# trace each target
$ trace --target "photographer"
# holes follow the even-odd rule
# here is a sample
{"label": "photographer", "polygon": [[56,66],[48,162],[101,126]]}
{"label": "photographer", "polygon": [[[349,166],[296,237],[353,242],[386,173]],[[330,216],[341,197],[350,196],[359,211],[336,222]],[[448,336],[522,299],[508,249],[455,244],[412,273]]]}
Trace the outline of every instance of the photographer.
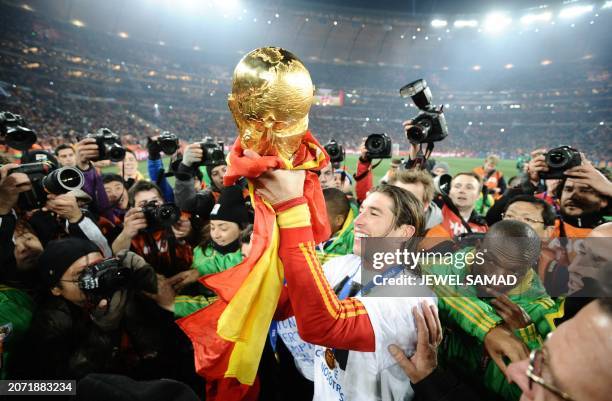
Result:
{"label": "photographer", "polygon": [[63,167],[76,167],[76,152],[73,146],[65,143],[58,146],[55,150],[55,154],[59,163]]}
{"label": "photographer", "polygon": [[116,220],[112,210],[112,208],[105,190],[103,180],[93,164],[91,160],[97,160],[99,153],[98,145],[95,138],[84,138],[76,144],[77,166],[82,172],[85,180],[82,190],[94,199],[90,205],[90,210],[94,215],[103,217],[112,222]]}
{"label": "photographer", "polygon": [[138,170],[138,161],[135,152],[129,149],[125,149],[125,158],[121,161],[117,162],[117,166],[120,174],[124,180],[128,189],[132,187],[135,183],[141,180],[144,180],[145,178]]}
{"label": "photographer", "polygon": [[480,176],[483,181],[483,198],[486,198],[488,194],[491,194],[496,200],[506,192],[506,183],[501,171],[496,170],[496,167],[500,159],[498,155],[491,154],[485,158],[483,166],[477,167],[473,169],[474,173]]}
{"label": "photographer", "polygon": [[109,173],[102,176],[104,187],[106,193],[112,208],[113,215],[116,219],[111,223],[118,225],[122,223],[126,213],[129,208],[129,198],[127,189],[125,185],[125,182],[121,176],[117,174]]}
{"label": "photographer", "polygon": [[368,156],[368,153],[365,144],[367,138],[364,138],[359,148],[360,155],[358,161],[355,176],[355,190],[357,201],[360,205],[364,201],[369,191],[373,186],[372,161]]}
{"label": "photographer", "polygon": [[479,176],[471,172],[457,173],[453,178],[448,196],[447,203],[442,206],[442,223],[430,229],[427,233],[427,238],[449,238],[453,239],[462,234],[473,232],[486,232],[487,228],[486,221],[475,212],[475,206],[481,191],[482,183]]}
{"label": "photographer", "polygon": [[162,147],[159,142],[160,136],[156,136],[147,138],[147,148],[148,152],[147,167],[149,176],[152,182],[154,182],[162,191],[165,200],[169,202],[174,202],[174,194],[173,189],[170,185],[165,175],[165,171],[163,166],[163,162],[161,158]]}
{"label": "photographer", "polygon": [[173,321],[173,316],[159,308],[140,292],[157,293],[157,283],[154,271],[142,258],[130,252],[121,254],[117,261],[103,259],[102,255],[93,243],[82,239],[68,238],[51,242],[39,259],[39,273],[48,294],[40,303],[32,321],[27,349],[23,350],[21,378],[69,379],[79,379],[92,372],[126,374],[138,379],[166,377],[174,374],[171,349],[167,347],[177,337],[171,337]]}
{"label": "photographer", "polygon": [[184,151],[183,158],[177,170],[174,192],[177,205],[183,210],[199,216],[204,220],[208,220],[208,215],[212,206],[218,200],[221,191],[224,187],[223,182],[223,177],[227,169],[225,160],[220,161],[216,164],[206,166],[206,171],[211,183],[210,187],[201,192],[197,192],[194,185],[194,177],[204,154],[200,143],[195,143],[187,146]]}
{"label": "photographer", "polygon": [[575,166],[564,170],[554,178],[548,178],[550,168],[545,160],[547,152],[543,149],[539,149],[533,152],[527,168],[527,178],[523,183],[520,189],[511,189],[500,199],[493,206],[487,214],[487,221],[492,223],[501,219],[501,213],[508,201],[513,197],[521,193],[530,194],[536,193],[536,197],[541,198],[554,205],[558,208],[558,217],[552,237],[585,237],[591,229],[603,223],[609,212],[610,199],[612,195],[612,184],[608,176],[594,167],[584,154],[580,154],[580,165]]}
{"label": "photographer", "polygon": [[147,218],[142,209],[146,206],[153,206],[158,209],[164,202],[160,189],[153,183],[146,181],[139,181],[129,190],[129,202],[132,207],[125,215],[123,229],[111,246],[115,255],[122,250],[130,249],[147,260],[159,274],[170,277],[191,267],[193,258],[191,246],[185,240],[191,230],[191,225],[188,219],[179,218],[170,228],[150,227],[155,222]]}

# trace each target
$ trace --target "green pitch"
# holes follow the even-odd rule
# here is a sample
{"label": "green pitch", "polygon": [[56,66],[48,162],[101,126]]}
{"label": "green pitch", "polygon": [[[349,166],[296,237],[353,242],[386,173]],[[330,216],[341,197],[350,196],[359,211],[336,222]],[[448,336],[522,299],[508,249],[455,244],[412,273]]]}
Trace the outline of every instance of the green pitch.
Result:
{"label": "green pitch", "polygon": [[[460,172],[470,171],[475,167],[482,165],[483,159],[449,157],[447,158],[436,158],[436,161],[444,161],[448,163],[450,167],[450,173],[453,175]],[[497,168],[502,171],[506,180],[518,174],[515,160],[501,160]],[[390,163],[390,159],[385,159],[374,171],[375,179],[375,183],[385,175]],[[357,165],[357,155],[347,155],[346,162],[346,166],[351,173],[354,173]],[[144,176],[148,176],[146,164],[146,160],[139,162],[139,170]],[[104,169],[105,172],[119,172],[115,166],[112,166]],[[164,166],[168,167],[168,158],[164,158]],[[173,184],[173,178],[169,181]]]}

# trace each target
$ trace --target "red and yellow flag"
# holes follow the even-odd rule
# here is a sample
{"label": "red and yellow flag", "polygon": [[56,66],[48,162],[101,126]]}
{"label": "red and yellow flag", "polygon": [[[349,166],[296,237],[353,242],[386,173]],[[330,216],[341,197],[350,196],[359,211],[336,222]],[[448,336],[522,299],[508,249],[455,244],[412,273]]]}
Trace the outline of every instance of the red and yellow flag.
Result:
{"label": "red and yellow flag", "polygon": [[248,387],[254,383],[261,355],[284,281],[283,267],[278,255],[279,233],[274,210],[268,203],[255,194],[250,180],[271,169],[307,169],[304,187],[304,196],[308,202],[315,241],[321,242],[329,238],[330,232],[323,195],[316,174],[311,170],[319,170],[329,162],[329,156],[308,131],[292,161],[276,156],[263,156],[256,160],[245,157],[238,138],[228,156],[228,170],[224,179],[225,185],[232,185],[241,177],[246,177],[249,182],[249,190],[255,213],[254,229],[250,256],[240,264],[223,272],[201,278],[202,283],[217,293],[219,299],[210,306],[182,319],[177,322],[194,344],[196,371],[209,380],[234,378],[243,385],[242,391],[236,391],[232,394],[218,395],[223,400],[247,398]]}

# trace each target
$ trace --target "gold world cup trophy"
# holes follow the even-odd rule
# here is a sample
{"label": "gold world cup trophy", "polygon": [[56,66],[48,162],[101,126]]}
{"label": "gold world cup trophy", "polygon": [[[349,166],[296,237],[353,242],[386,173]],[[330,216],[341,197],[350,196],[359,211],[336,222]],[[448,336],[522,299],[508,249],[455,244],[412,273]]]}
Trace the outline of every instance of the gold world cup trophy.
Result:
{"label": "gold world cup trophy", "polygon": [[262,156],[277,156],[289,160],[299,147],[308,127],[308,114],[314,98],[314,87],[309,72],[301,61],[292,53],[284,49],[276,47],[263,47],[252,51],[242,58],[234,70],[232,91],[228,99],[228,104],[238,128],[242,149],[250,149]]}

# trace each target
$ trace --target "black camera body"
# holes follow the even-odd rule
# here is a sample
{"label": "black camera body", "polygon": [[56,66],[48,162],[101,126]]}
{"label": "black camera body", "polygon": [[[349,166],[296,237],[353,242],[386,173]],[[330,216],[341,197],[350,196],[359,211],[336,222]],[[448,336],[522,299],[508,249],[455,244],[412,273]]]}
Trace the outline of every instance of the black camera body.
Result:
{"label": "black camera body", "polygon": [[541,179],[560,179],[565,178],[564,172],[569,169],[581,165],[582,159],[580,153],[575,149],[568,146],[561,146],[549,150],[545,155],[545,160],[549,170],[548,172],[542,172],[539,174]]}
{"label": "black camera body", "polygon": [[366,153],[366,157],[371,160],[374,159],[382,159],[391,158],[392,148],[392,141],[390,137],[385,133],[375,133],[369,135],[366,139],[365,143]]}
{"label": "black camera body", "polygon": [[211,137],[206,137],[200,144],[203,153],[202,158],[200,165],[209,166],[217,166],[224,163],[225,158],[224,151],[224,146],[222,142],[215,143]]}
{"label": "black camera body", "polygon": [[416,106],[421,110],[418,115],[412,118],[412,126],[406,132],[407,140],[413,144],[426,143],[431,143],[441,141],[446,138],[448,134],[448,130],[443,110],[443,105],[437,108],[431,104],[432,98],[431,91],[424,79],[420,79],[406,85],[399,90],[402,97],[410,97]]}
{"label": "black camera body", "polygon": [[179,141],[178,137],[174,134],[165,130],[158,138],[157,142],[162,152],[167,155],[171,155],[175,153],[178,149],[179,145]]}
{"label": "black camera body", "polygon": [[116,291],[130,287],[132,279],[132,269],[123,266],[120,260],[116,258],[109,258],[88,266],[80,273],[78,280],[79,288],[83,291],[90,303],[97,305],[101,300],[105,299],[109,300]]}
{"label": "black camera body", "polygon": [[345,150],[342,145],[338,144],[338,143],[335,139],[331,139],[324,147],[330,158],[330,162],[339,164],[345,160]]}
{"label": "black camera body", "polygon": [[93,161],[104,160],[109,160],[113,162],[117,162],[122,161],[125,157],[126,151],[121,142],[119,135],[118,135],[107,128],[100,128],[95,133],[86,135],[87,138],[94,138],[98,147],[99,156]]}
{"label": "black camera body", "polygon": [[57,168],[51,163],[47,161],[24,164],[9,171],[9,174],[16,173],[22,173],[27,175],[32,185],[32,189],[20,194],[18,204],[21,209],[28,210],[42,208],[45,204],[47,200],[47,194],[51,194],[60,195],[76,189],[80,189],[84,183],[84,178],[81,171],[72,167],[67,167]]}
{"label": "black camera body", "polygon": [[147,231],[155,231],[169,228],[179,221],[181,213],[179,208],[173,203],[166,203],[159,206],[156,201],[150,201],[141,209],[144,214],[147,222]]}
{"label": "black camera body", "polygon": [[23,118],[19,114],[15,114],[7,111],[0,112],[0,137],[9,147],[26,152],[37,140],[35,132],[28,128]]}

